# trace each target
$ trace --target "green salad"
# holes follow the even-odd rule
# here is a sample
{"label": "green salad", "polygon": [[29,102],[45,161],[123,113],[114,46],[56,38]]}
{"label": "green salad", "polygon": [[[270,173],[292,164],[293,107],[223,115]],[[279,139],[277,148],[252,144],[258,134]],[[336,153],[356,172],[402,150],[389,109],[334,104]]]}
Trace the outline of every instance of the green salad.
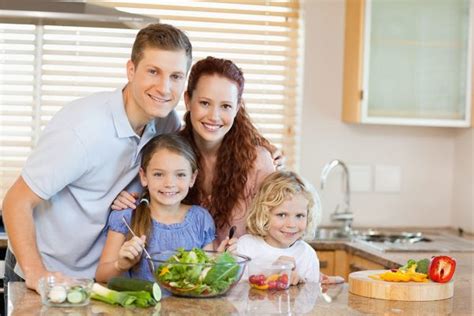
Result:
{"label": "green salad", "polygon": [[196,248],[186,252],[183,248],[179,248],[176,253],[167,260],[165,264],[161,264],[155,272],[155,277],[162,285],[173,293],[181,295],[192,296],[213,296],[225,293],[229,289],[232,284],[238,280],[240,266],[232,255],[226,252],[218,254],[214,257],[208,256],[204,250]]}

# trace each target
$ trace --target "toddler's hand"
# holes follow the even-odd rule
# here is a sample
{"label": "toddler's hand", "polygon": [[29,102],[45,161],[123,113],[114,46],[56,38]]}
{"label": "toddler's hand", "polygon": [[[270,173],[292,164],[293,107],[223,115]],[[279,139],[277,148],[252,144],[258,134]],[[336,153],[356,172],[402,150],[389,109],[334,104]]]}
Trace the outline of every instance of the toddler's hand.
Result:
{"label": "toddler's hand", "polygon": [[340,276],[328,276],[322,273],[320,275],[320,282],[323,284],[335,284],[344,283],[344,278]]}
{"label": "toddler's hand", "polygon": [[146,237],[144,234],[141,238],[134,237],[123,244],[119,251],[119,257],[117,263],[117,268],[124,271],[129,269],[139,262],[145,245]]}
{"label": "toddler's hand", "polygon": [[286,256],[281,256],[274,262],[277,264],[290,264],[294,267],[292,269],[290,281],[291,281],[291,285],[296,285],[300,283],[303,283],[304,281],[305,280],[301,279],[296,270],[296,262],[294,257]]}
{"label": "toddler's hand", "polygon": [[136,207],[136,200],[138,197],[138,192],[132,192],[130,193],[126,191],[123,191],[119,193],[119,194],[115,199],[110,207],[114,210],[123,210],[128,208],[135,209]]}

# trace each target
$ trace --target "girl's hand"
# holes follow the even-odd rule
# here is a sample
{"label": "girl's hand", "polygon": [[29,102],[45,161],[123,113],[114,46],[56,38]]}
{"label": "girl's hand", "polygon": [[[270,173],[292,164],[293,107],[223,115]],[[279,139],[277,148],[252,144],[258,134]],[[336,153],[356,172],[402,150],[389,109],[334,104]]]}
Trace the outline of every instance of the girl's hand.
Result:
{"label": "girl's hand", "polygon": [[115,199],[110,207],[114,210],[123,210],[128,208],[135,209],[136,207],[136,201],[140,193],[136,192],[131,192],[123,191],[119,193],[119,194]]}
{"label": "girl's hand", "polygon": [[123,244],[119,251],[119,257],[116,263],[116,268],[119,270],[124,271],[128,270],[140,261],[141,255],[143,251],[144,245],[145,247],[146,236],[144,235],[140,237],[142,238],[134,237]]}
{"label": "girl's hand", "polygon": [[238,238],[235,238],[229,239],[229,237],[226,237],[219,245],[216,250],[216,251],[220,252],[229,251],[227,252],[235,253],[235,252],[237,248],[237,244]]}

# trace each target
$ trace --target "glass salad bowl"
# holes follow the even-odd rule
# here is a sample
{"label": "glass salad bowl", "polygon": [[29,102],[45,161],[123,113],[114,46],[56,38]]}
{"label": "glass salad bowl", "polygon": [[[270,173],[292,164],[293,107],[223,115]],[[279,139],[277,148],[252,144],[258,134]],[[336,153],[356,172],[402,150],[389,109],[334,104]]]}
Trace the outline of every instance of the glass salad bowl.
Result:
{"label": "glass salad bowl", "polygon": [[39,280],[39,290],[42,303],[47,306],[70,307],[89,305],[92,286],[94,282],[92,279],[84,278],[74,278],[70,277],[58,278],[54,276],[47,276],[49,277],[44,277]]}
{"label": "glass salad bowl", "polygon": [[246,256],[224,252],[221,253],[195,248],[189,251],[179,249],[176,251],[168,251],[152,254],[148,261],[151,271],[154,271],[154,275],[155,279],[160,286],[177,296],[190,297],[212,297],[224,295],[239,281],[246,266],[250,259]]}

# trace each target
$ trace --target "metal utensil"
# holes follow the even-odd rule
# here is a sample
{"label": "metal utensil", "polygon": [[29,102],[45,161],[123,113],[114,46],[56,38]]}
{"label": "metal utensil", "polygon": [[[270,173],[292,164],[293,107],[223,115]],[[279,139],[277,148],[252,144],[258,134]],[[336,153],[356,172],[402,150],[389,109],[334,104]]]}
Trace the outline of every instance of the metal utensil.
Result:
{"label": "metal utensil", "polygon": [[[230,241],[230,238],[231,240],[234,235],[237,228],[235,227],[237,226],[232,226],[229,231],[228,237]],[[226,249],[230,246],[229,245],[228,243],[225,247],[226,252],[228,250]]]}
{"label": "metal utensil", "polygon": [[[133,231],[127,222],[124,216],[123,218],[122,216],[122,220],[125,225],[129,231],[134,237],[138,237]],[[143,247],[142,248],[145,254],[146,258],[150,259],[151,261],[151,257],[150,255],[146,249],[147,248]]]}

